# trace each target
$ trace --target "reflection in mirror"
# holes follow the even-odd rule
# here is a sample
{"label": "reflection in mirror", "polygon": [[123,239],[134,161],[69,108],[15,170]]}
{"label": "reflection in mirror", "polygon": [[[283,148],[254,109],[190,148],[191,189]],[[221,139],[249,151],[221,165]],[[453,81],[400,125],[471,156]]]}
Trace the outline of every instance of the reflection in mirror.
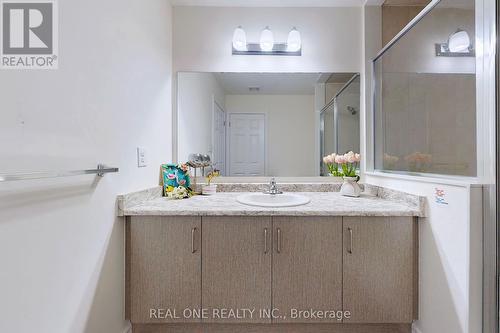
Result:
{"label": "reflection in mirror", "polygon": [[177,162],[188,162],[192,156],[209,155],[213,166],[204,168],[204,173],[214,168],[220,170],[221,176],[242,177],[263,177],[267,176],[290,177],[309,177],[329,174],[323,170],[322,156],[336,152],[343,153],[349,150],[359,152],[359,126],[360,94],[359,75],[351,73],[209,73],[180,72],[178,76],[177,123]]}
{"label": "reflection in mirror", "polygon": [[[349,75],[341,74],[332,74],[326,84],[326,92],[329,102],[320,110],[320,156],[325,156],[334,152],[339,154],[343,154],[350,151],[359,152],[360,146],[360,77],[358,73]],[[329,171],[321,158],[320,164],[321,166],[321,175],[328,175]]]}
{"label": "reflection in mirror", "polygon": [[[375,169],[386,172],[419,175],[428,174],[473,177],[477,175],[476,89],[476,59],[475,54],[476,16],[474,0],[457,1],[453,0],[443,0],[434,7],[415,25],[404,35],[374,60],[375,88],[374,104],[375,130]],[[388,25],[399,20],[395,11],[388,10],[384,17]],[[467,36],[463,49],[457,49],[457,38],[462,38]]]}

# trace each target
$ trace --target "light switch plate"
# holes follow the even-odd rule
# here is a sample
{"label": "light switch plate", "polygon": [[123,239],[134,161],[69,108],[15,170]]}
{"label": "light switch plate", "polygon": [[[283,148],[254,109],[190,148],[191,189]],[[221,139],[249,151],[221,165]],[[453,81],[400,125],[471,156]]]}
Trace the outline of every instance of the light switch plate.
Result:
{"label": "light switch plate", "polygon": [[147,151],[147,149],[143,147],[137,147],[137,163],[138,167],[146,167],[148,162]]}

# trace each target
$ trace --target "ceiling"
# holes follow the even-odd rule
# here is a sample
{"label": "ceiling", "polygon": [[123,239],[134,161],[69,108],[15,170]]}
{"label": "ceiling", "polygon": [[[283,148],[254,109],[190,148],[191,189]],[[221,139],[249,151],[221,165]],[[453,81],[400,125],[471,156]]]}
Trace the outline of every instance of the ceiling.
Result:
{"label": "ceiling", "polygon": [[[252,94],[261,94],[278,95],[280,94],[314,95],[314,85],[321,79],[323,75],[319,73],[215,73],[216,78],[227,94],[239,95]],[[248,87],[256,87],[260,88],[258,92],[251,92]]]}
{"label": "ceiling", "polygon": [[365,0],[171,0],[172,5],[177,6],[207,6],[230,7],[355,7],[364,5]]}
{"label": "ceiling", "polygon": [[[315,90],[315,83],[345,83],[350,80],[355,73],[214,73],[215,77],[227,94],[240,95],[252,94],[285,95],[313,95]],[[260,89],[251,91],[250,87]]]}

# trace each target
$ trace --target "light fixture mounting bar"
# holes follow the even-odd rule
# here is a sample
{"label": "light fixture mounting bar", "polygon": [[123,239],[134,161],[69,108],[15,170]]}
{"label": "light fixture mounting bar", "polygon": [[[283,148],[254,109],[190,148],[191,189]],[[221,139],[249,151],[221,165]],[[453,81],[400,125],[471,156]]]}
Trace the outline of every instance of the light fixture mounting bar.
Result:
{"label": "light fixture mounting bar", "polygon": [[287,43],[274,43],[273,51],[263,51],[258,43],[247,43],[247,51],[239,51],[232,47],[232,55],[261,55],[284,56],[302,56],[302,51],[301,49],[297,51],[291,52],[293,51],[287,51],[288,45]]}
{"label": "light fixture mounting bar", "polygon": [[435,47],[436,56],[441,57],[475,57],[475,50],[471,48],[466,52],[452,52],[449,50],[448,43],[437,43],[436,42]]}

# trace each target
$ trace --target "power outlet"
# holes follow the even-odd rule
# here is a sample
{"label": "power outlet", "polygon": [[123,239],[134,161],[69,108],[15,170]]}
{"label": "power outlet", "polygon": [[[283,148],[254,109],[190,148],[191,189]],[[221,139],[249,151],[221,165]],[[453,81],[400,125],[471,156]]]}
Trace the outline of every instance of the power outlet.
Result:
{"label": "power outlet", "polygon": [[138,147],[137,150],[137,163],[138,167],[146,167],[148,162],[147,151],[147,149],[143,147]]}

